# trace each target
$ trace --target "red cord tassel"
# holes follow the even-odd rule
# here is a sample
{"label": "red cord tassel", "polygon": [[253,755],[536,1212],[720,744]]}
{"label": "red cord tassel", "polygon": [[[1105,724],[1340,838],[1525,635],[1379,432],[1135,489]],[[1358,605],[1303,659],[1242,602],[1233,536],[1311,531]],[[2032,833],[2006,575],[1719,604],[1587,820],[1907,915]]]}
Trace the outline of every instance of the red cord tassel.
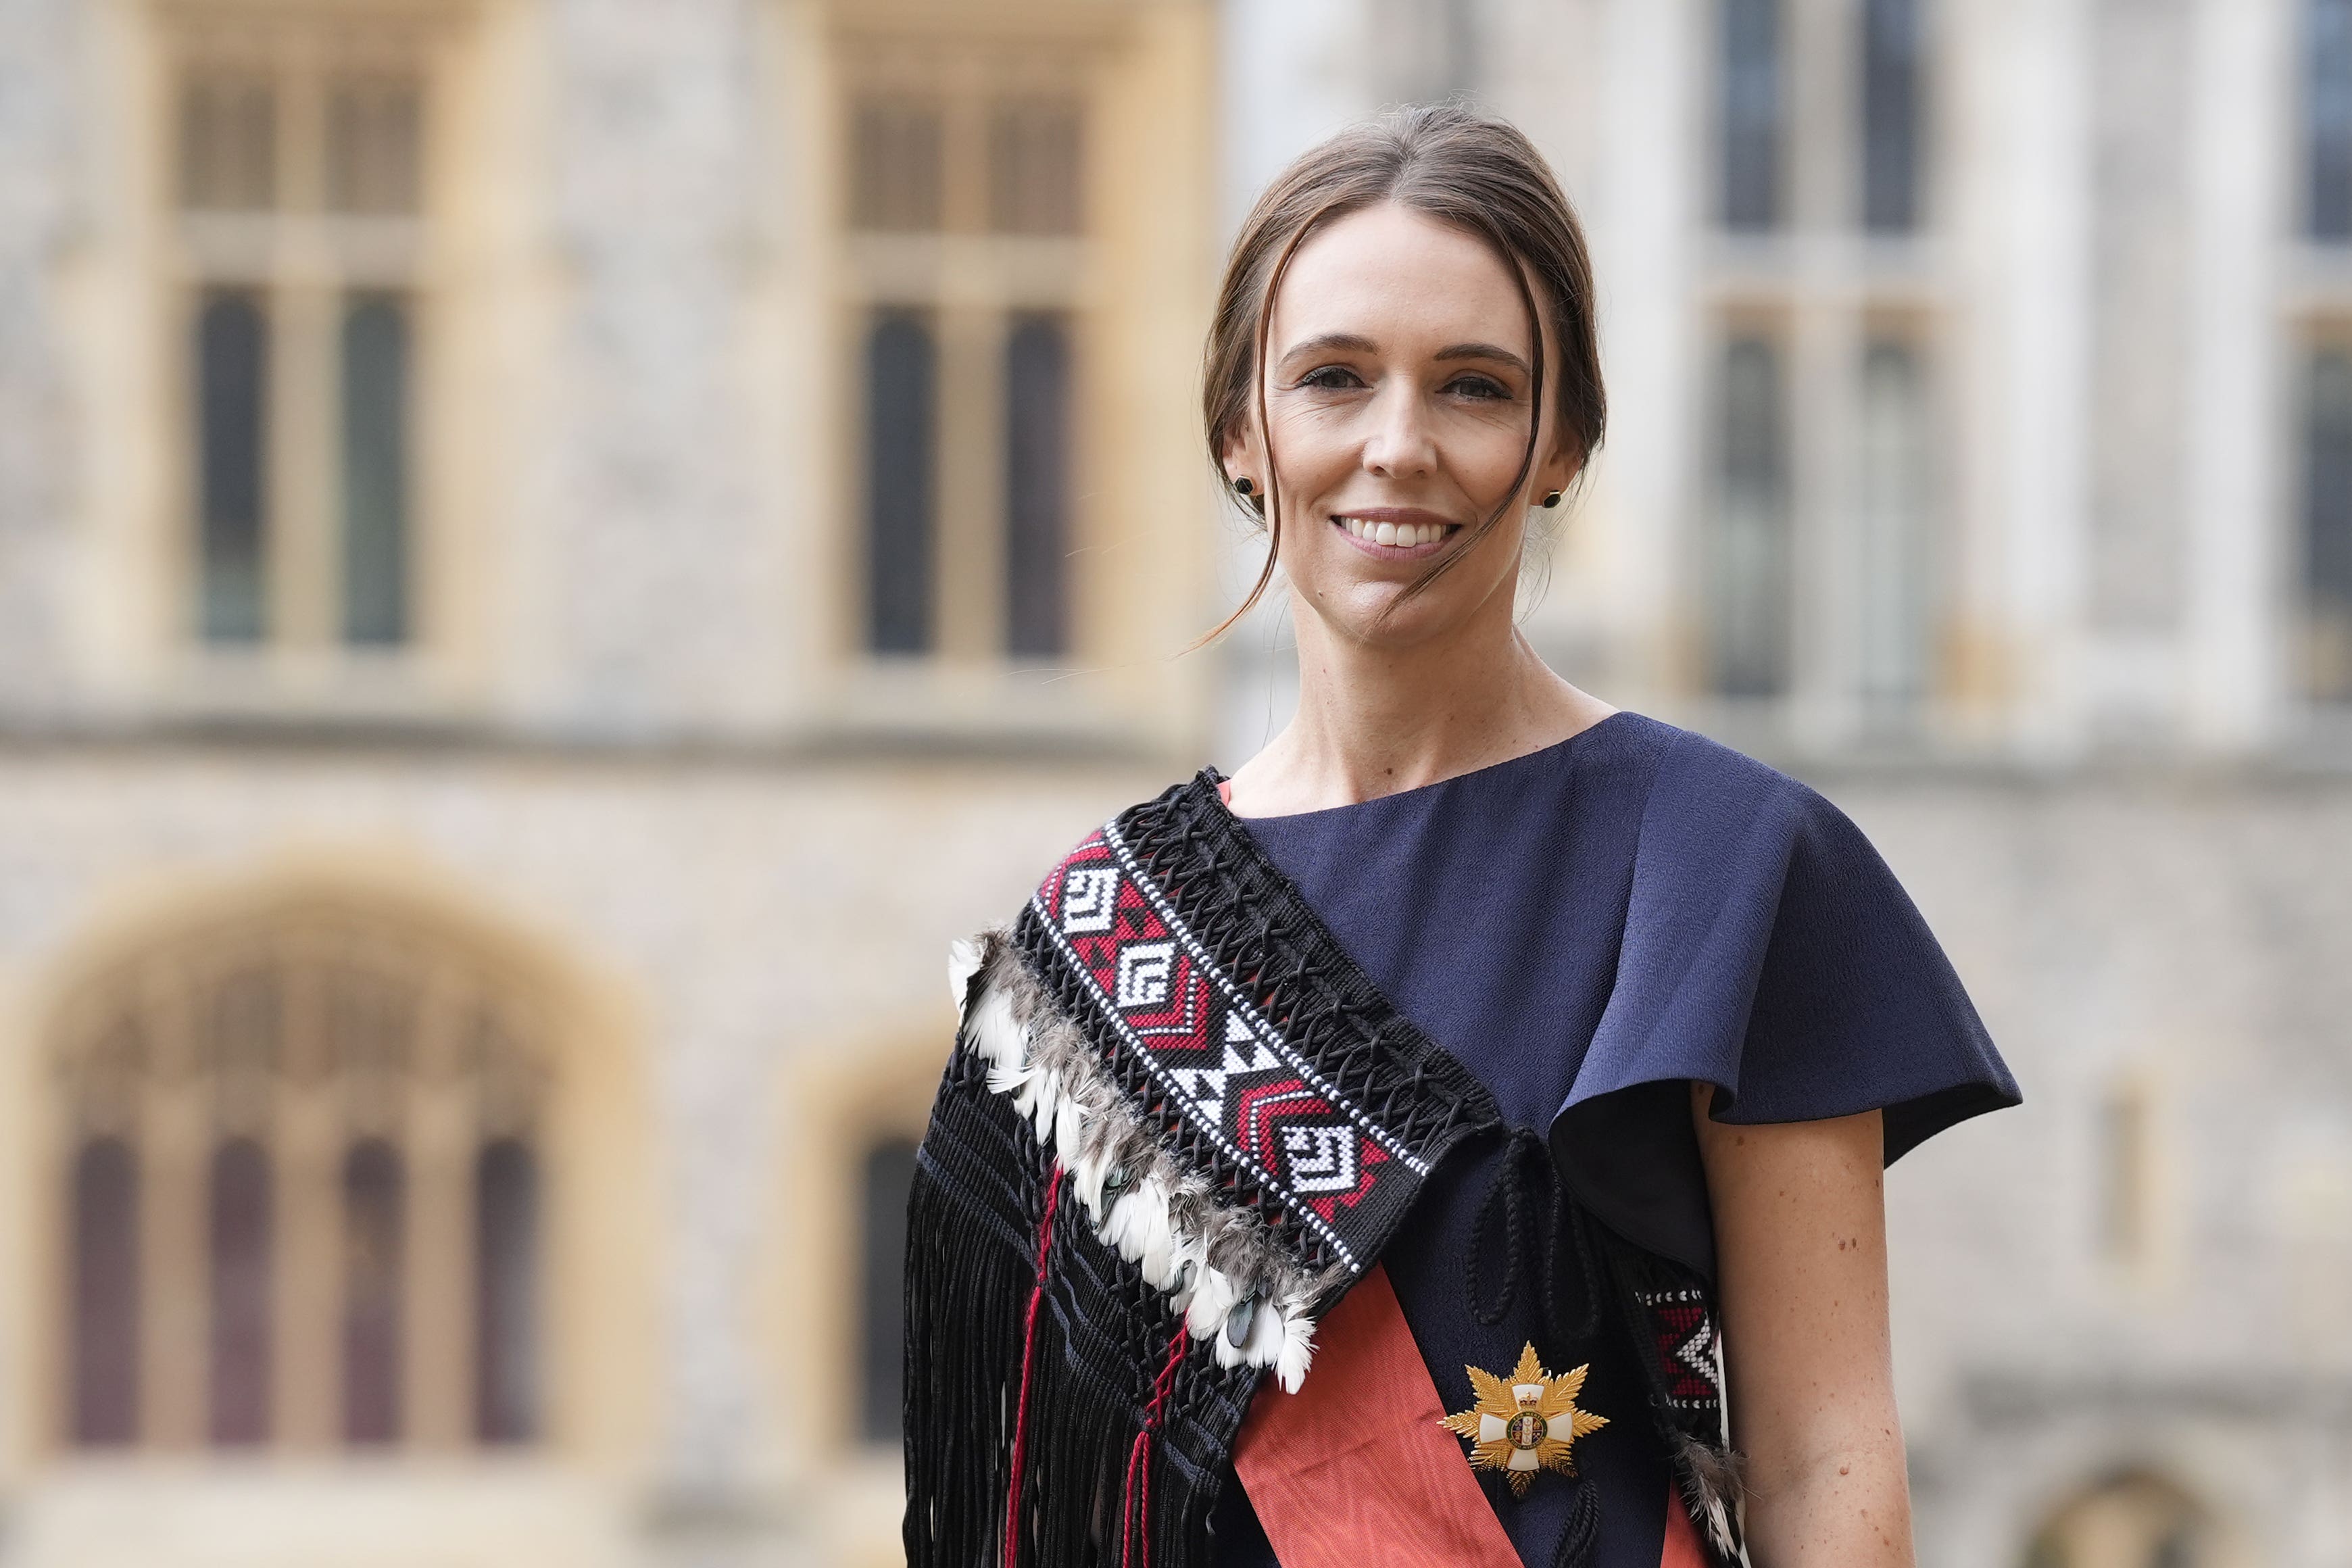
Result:
{"label": "red cord tassel", "polygon": [[1036,1279],[1025,1316],[1020,1390],[1010,1466],[1003,1568],[1016,1568],[1021,1517],[1020,1513],[1025,1455],[1026,1422],[1036,1325],[1047,1278],[1054,1222],[1064,1173],[1057,1162],[1051,1177],[1040,1222],[1036,1255]]}
{"label": "red cord tassel", "polygon": [[[1123,1511],[1122,1568],[1150,1568],[1149,1448],[1187,1346],[1186,1329],[1180,1318],[1176,1324],[1167,1360],[1155,1381],[1153,1398],[1132,1448],[1125,1481],[1126,1505]],[[1139,1560],[1132,1550],[1139,1539]]]}

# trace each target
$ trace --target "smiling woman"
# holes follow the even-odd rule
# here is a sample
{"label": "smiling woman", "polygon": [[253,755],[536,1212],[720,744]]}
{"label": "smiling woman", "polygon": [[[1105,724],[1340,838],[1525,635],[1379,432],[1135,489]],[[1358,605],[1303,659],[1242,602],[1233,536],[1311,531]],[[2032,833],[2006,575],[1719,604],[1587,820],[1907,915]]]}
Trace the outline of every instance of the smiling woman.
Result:
{"label": "smiling woman", "polygon": [[2015,1101],[2016,1089],[1935,940],[1866,838],[1811,789],[1696,734],[1608,705],[1545,667],[1513,620],[1528,521],[1574,485],[1605,426],[1589,263],[1575,216],[1539,154],[1515,128],[1447,106],[1405,111],[1310,150],[1264,195],[1235,243],[1208,348],[1206,436],[1225,481],[1261,512],[1272,546],[1251,603],[1286,576],[1301,669],[1297,719],[1228,780],[1213,769],[1118,816],[1054,868],[1014,923],[959,950],[950,973],[963,1023],[919,1160],[908,1214],[907,1409],[909,1563],[1339,1568],[1392,1563],[1571,1568],[1901,1568],[1912,1560],[1904,1453],[1891,1389],[1881,1167],[1954,1121]]}
{"label": "smiling woman", "polygon": [[[1297,575],[1300,563],[1283,554],[1285,482],[1310,483],[1366,419],[1388,421],[1390,437],[1434,439],[1442,428],[1454,468],[1432,487],[1427,505],[1323,512],[1320,493],[1299,496],[1301,516],[1326,519],[1382,559],[1430,561],[1374,611],[1382,621],[1473,552],[1531,483],[1554,504],[1601,441],[1606,412],[1592,320],[1591,266],[1580,226],[1538,153],[1513,128],[1465,116],[1428,115],[1414,160],[1404,165],[1336,141],[1328,163],[1301,160],[1265,194],[1235,243],[1209,342],[1203,409],[1213,457],[1262,502],[1273,545],[1258,581],[1220,633],[1263,596],[1278,562]],[[1407,396],[1437,421],[1427,428],[1397,419]],[[1391,325],[1386,342],[1337,322],[1373,320]],[[1285,448],[1279,470],[1267,446],[1268,432],[1283,434]],[[1410,542],[1378,534],[1381,524],[1414,531]],[[1513,169],[1495,168],[1495,148],[1506,147]],[[1384,449],[1374,460],[1412,459],[1413,453]]]}

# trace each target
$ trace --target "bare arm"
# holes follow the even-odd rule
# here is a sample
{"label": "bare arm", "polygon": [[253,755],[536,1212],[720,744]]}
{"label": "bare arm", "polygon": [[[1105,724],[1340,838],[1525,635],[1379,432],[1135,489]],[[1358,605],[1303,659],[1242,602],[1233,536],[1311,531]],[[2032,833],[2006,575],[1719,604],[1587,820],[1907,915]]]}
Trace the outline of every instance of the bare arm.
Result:
{"label": "bare arm", "polygon": [[1693,1110],[1713,1206],[1734,1443],[1747,1457],[1748,1546],[1759,1568],[1913,1568],[1914,1556],[1904,1447],[1893,1394],[1885,1237],[1881,1117],[1876,1111],[1827,1121],[1751,1126],[1717,1124],[1706,1114],[1712,1086],[1694,1083]]}

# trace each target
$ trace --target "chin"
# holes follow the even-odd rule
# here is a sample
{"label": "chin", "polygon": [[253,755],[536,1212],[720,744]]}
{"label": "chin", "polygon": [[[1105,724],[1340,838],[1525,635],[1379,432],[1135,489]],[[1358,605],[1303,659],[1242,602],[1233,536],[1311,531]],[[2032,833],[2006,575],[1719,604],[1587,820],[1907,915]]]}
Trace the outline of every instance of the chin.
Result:
{"label": "chin", "polygon": [[1400,651],[1449,636],[1470,619],[1470,606],[1464,603],[1453,577],[1459,574],[1451,574],[1423,594],[1408,600],[1403,596],[1408,584],[1381,582],[1354,584],[1342,596],[1339,611],[1323,616],[1335,631],[1365,647]]}

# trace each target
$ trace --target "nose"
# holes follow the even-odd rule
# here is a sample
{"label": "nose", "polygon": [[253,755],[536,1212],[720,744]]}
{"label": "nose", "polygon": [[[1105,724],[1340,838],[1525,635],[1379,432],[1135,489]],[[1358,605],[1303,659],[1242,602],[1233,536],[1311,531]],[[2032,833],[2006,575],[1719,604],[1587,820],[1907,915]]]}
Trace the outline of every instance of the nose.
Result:
{"label": "nose", "polygon": [[1388,479],[1418,479],[1433,472],[1437,462],[1433,433],[1417,387],[1406,377],[1391,377],[1372,402],[1370,428],[1360,458],[1365,471]]}

